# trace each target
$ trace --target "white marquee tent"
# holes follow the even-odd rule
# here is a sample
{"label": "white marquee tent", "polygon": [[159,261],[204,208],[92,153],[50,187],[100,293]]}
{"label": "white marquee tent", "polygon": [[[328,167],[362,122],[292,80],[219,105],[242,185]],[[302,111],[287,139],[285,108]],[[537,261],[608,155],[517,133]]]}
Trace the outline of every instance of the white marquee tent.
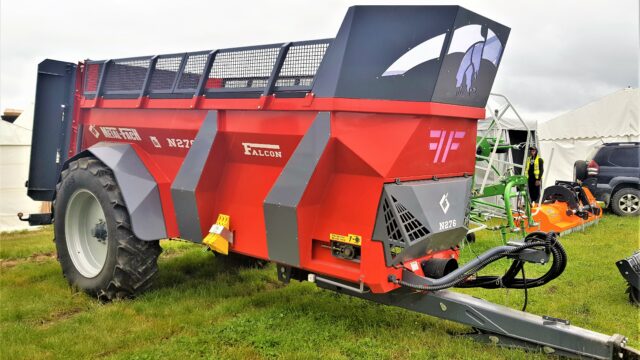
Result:
{"label": "white marquee tent", "polygon": [[544,122],[538,122],[537,131],[541,157],[548,163],[553,148],[553,157],[549,166],[545,166],[545,175],[543,181],[543,187],[553,185],[556,180],[573,180],[573,165],[576,160],[585,160],[590,152],[598,145],[607,142],[640,141],[640,89],[623,89],[602,98],[579,108]]}
{"label": "white marquee tent", "polygon": [[25,111],[13,124],[6,121],[0,120],[0,232],[20,230],[29,228],[28,223],[19,221],[16,215],[18,212],[31,213],[41,212],[42,203],[31,200],[26,194],[25,182],[28,178],[32,120],[33,116],[32,111]]}

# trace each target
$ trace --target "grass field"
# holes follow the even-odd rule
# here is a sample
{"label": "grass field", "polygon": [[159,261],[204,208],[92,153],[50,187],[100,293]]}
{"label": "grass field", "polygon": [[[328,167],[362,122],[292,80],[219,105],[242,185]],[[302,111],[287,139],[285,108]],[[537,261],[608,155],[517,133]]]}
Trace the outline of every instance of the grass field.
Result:
{"label": "grass field", "polygon": [[[36,232],[2,234],[0,241],[0,358],[5,359],[91,358],[138,359],[175,358],[254,359],[273,358],[296,359],[395,359],[418,358],[457,359],[518,359],[547,357],[477,343],[458,335],[470,329],[454,323],[321,290],[309,283],[293,283],[285,287],[277,281],[274,266],[263,269],[242,269],[225,267],[223,261],[196,245],[176,242],[163,242],[164,251],[160,259],[160,275],[153,290],[134,300],[103,304],[81,293],[73,293],[63,278],[55,257],[51,228]],[[569,257],[568,268],[562,276],[549,285],[529,291],[529,312],[570,319],[573,324],[608,334],[620,333],[629,337],[631,347],[640,347],[640,312],[627,302],[626,285],[614,265],[615,261],[629,255],[639,247],[638,219],[622,218],[608,215],[596,226],[583,233],[574,233],[562,238]],[[515,308],[521,308],[523,295],[519,290],[465,290],[465,292]],[[462,249],[462,257],[467,258],[499,243],[498,237],[486,232],[473,246]]]}

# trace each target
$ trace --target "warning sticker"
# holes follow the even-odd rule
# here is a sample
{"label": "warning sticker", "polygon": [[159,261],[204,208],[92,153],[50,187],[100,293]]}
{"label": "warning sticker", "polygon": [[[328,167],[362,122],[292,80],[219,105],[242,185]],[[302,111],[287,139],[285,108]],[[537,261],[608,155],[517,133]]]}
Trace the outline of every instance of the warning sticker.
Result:
{"label": "warning sticker", "polygon": [[360,235],[351,234],[345,235],[330,233],[330,237],[329,235],[330,240],[349,244],[355,245],[357,246],[361,246],[362,238]]}

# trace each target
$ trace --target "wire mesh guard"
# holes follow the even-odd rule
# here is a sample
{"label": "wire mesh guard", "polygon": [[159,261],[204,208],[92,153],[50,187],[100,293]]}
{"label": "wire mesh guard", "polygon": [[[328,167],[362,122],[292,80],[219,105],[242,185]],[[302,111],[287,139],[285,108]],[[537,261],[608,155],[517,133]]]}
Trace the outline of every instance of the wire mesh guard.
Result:
{"label": "wire mesh guard", "polygon": [[130,91],[139,91],[141,90],[149,68],[150,62],[150,58],[138,59],[131,60],[127,59],[119,60],[114,60],[110,65],[108,69],[108,75],[105,79],[104,88],[105,93],[121,91],[127,92]]}
{"label": "wire mesh guard", "polygon": [[271,74],[280,50],[279,46],[270,48],[222,52],[218,53],[215,59],[208,77],[205,89],[218,88],[265,88]]}
{"label": "wire mesh guard", "polygon": [[155,67],[152,73],[149,86],[149,90],[152,92],[157,91],[171,91],[176,78],[182,61],[183,55],[178,55],[176,56],[162,57],[157,60]]}
{"label": "wire mesh guard", "polygon": [[317,44],[299,45],[291,46],[288,52],[276,82],[276,87],[299,86],[311,86],[315,75],[329,45],[329,43],[315,43]]}
{"label": "wire mesh guard", "polygon": [[[239,89],[262,91],[267,87],[277,65],[280,52],[284,51],[281,45],[274,45],[220,50],[214,53],[206,51],[182,54],[161,55],[156,58],[150,57],[139,58],[117,59],[106,62],[87,62],[84,78],[84,94],[95,94],[101,90],[105,94],[112,95],[142,93],[146,91],[151,94],[158,93],[167,93],[194,94],[203,80],[202,88],[206,91],[233,91]],[[289,47],[279,72],[275,76],[275,90],[297,89],[310,89],[318,69],[332,40],[320,40],[294,43]],[[104,65],[106,68],[104,79],[101,79]]]}
{"label": "wire mesh guard", "polygon": [[99,80],[103,64],[99,63],[93,63],[91,64],[87,64],[85,71],[84,85],[84,89],[85,93],[94,93],[97,91],[98,85]]}

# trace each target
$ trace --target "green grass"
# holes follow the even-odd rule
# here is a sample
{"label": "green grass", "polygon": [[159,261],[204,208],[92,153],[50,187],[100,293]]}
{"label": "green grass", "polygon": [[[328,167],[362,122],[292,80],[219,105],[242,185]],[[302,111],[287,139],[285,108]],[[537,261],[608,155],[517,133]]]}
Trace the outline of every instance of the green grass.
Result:
{"label": "green grass", "polygon": [[[295,282],[285,287],[277,281],[273,265],[261,270],[225,268],[222,261],[193,243],[163,242],[164,252],[160,259],[160,275],[153,290],[134,300],[102,304],[82,293],[71,292],[55,259],[51,228],[36,232],[0,234],[0,358],[5,359],[107,358],[122,359],[193,358],[255,359],[272,358],[295,359],[395,359],[418,358],[457,359],[511,359],[546,358],[539,354],[531,354],[477,343],[458,335],[469,329],[462,325],[392,307],[384,306],[318,289],[312,284]],[[613,262],[631,254],[639,245],[638,219],[607,216],[596,226],[583,233],[575,233],[562,238],[569,257],[569,266],[562,276],[547,286],[530,290],[528,311],[569,319],[573,324],[608,334],[621,333],[629,337],[631,346],[640,347],[639,311],[627,302],[624,283]],[[520,291],[469,289],[464,292],[515,308],[521,308],[523,295]],[[462,249],[462,257],[466,259],[501,242],[493,233],[484,233],[473,246]],[[536,272],[530,265],[527,269],[532,274]],[[503,263],[492,269],[505,268]]]}

